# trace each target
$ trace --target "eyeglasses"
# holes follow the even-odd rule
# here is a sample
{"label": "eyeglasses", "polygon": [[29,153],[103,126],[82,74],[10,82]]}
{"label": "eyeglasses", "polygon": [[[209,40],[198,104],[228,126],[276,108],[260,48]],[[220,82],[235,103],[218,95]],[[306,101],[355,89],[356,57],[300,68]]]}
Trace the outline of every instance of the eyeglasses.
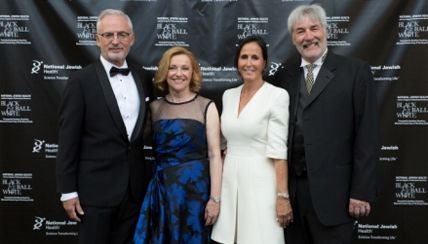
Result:
{"label": "eyeglasses", "polygon": [[125,32],[121,31],[122,32],[112,32],[98,33],[98,35],[102,36],[104,38],[109,41],[112,41],[116,34],[117,39],[120,41],[124,41],[128,40],[128,39],[132,33]]}

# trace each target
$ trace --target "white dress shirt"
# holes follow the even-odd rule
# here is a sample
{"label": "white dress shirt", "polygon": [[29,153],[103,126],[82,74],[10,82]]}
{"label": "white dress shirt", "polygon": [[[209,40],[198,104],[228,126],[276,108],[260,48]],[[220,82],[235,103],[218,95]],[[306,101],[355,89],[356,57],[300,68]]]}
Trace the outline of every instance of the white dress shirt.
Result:
{"label": "white dress shirt", "polygon": [[[137,88],[133,77],[131,72],[126,76],[119,74],[115,75],[114,77],[110,77],[109,72],[113,65],[106,60],[101,56],[100,58],[108,77],[116,99],[123,120],[126,127],[128,139],[131,140],[132,133],[139,115],[140,100]],[[129,68],[125,60],[124,65],[116,68]]]}
{"label": "white dress shirt", "polygon": [[[323,55],[319,58],[313,63],[315,65],[313,70],[314,84],[316,81],[316,79],[327,54],[328,49],[326,49]],[[308,77],[307,76],[308,71],[306,65],[311,64],[302,58],[300,67],[303,67],[304,71],[304,77]]]}

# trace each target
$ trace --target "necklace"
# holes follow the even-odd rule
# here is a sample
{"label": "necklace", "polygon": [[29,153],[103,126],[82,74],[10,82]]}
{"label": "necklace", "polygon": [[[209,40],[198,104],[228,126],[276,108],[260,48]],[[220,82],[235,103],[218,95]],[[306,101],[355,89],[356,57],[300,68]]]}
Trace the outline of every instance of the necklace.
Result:
{"label": "necklace", "polygon": [[192,93],[191,96],[192,94],[191,98],[190,96],[183,97],[185,98],[180,98],[174,97],[169,94],[167,94],[164,98],[164,99],[167,103],[174,104],[183,104],[188,103],[193,101],[197,98],[198,94],[196,93]]}

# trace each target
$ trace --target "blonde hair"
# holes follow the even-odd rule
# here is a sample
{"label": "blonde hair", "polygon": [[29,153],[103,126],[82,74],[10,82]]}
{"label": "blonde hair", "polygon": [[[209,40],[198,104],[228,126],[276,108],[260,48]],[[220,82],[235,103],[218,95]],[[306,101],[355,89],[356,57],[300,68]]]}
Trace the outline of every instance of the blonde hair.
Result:
{"label": "blonde hair", "polygon": [[168,91],[168,86],[167,81],[168,72],[171,60],[172,57],[178,55],[186,55],[190,60],[193,72],[192,73],[192,77],[190,82],[189,87],[192,92],[199,92],[202,84],[202,75],[199,64],[196,58],[191,51],[185,48],[181,47],[173,47],[165,51],[158,65],[158,69],[155,75],[154,80],[154,86],[162,91]]}

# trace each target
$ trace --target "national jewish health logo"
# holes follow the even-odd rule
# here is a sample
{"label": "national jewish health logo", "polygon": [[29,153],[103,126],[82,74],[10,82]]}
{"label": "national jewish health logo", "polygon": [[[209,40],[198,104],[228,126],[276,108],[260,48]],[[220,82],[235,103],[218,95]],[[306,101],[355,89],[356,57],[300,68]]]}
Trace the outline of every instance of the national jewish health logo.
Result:
{"label": "national jewish health logo", "polygon": [[424,206],[428,205],[427,198],[427,188],[428,176],[396,176],[395,183],[395,199],[394,205],[415,205]]}
{"label": "national jewish health logo", "polygon": [[40,233],[44,233],[47,236],[76,236],[78,235],[77,228],[77,222],[75,221],[60,219],[62,220],[54,220],[46,217],[36,216],[34,217],[33,230],[34,231],[36,231]]}
{"label": "national jewish health logo", "polygon": [[83,46],[92,46],[96,45],[96,28],[97,16],[77,16],[76,23],[76,30],[77,40],[76,45]]}
{"label": "national jewish health logo", "polygon": [[347,42],[346,39],[347,35],[351,32],[349,31],[350,21],[350,17],[348,16],[331,16],[327,17],[327,32],[328,46],[351,46],[351,43]]}
{"label": "national jewish health logo", "polygon": [[188,26],[188,17],[157,17],[156,33],[157,41],[154,46],[183,46],[187,47],[190,45],[186,41],[188,34],[187,28]]}
{"label": "national jewish health logo", "polygon": [[254,35],[263,36],[261,37],[266,36],[269,34],[268,30],[269,18],[265,17],[238,17],[237,20],[237,36],[238,40],[242,40],[248,36]]}
{"label": "national jewish health logo", "polygon": [[34,139],[32,151],[32,153],[39,154],[44,154],[45,156],[45,158],[56,158],[56,156],[58,152],[58,145],[56,144],[48,143],[47,144],[45,140],[35,139]]}
{"label": "national jewish health logo", "polygon": [[398,64],[394,64],[390,65],[379,65],[371,66],[371,70],[375,81],[395,81],[399,79],[399,75],[401,68],[402,67]]}
{"label": "national jewish health logo", "polygon": [[399,146],[397,145],[382,145],[380,151],[379,161],[388,162],[395,162],[398,160],[399,156]]}
{"label": "national jewish health logo", "polygon": [[30,15],[0,15],[0,44],[23,45],[30,45],[31,43],[29,40],[29,31],[30,33],[29,25]]}
{"label": "national jewish health logo", "polygon": [[399,41],[395,44],[400,45],[428,45],[428,14],[418,14],[416,15],[400,15],[398,25],[398,35]]}
{"label": "national jewish health logo", "polygon": [[278,70],[281,66],[281,63],[277,62],[271,62],[271,63],[268,68],[268,76],[273,76]]}
{"label": "national jewish health logo", "polygon": [[45,217],[35,216],[33,227],[33,230],[41,230],[42,227],[46,219]]}
{"label": "national jewish health logo", "polygon": [[373,223],[367,224],[369,223],[360,223],[356,220],[354,223],[354,230],[356,230],[357,235],[357,239],[362,240],[372,240],[376,241],[383,240],[392,241],[397,239],[397,231],[399,226],[396,224]]}
{"label": "national jewish health logo", "polygon": [[45,145],[45,140],[34,139],[34,141],[32,153],[40,153],[43,148],[44,143]]}
{"label": "national jewish health logo", "polygon": [[394,125],[428,125],[428,96],[398,96],[396,104],[396,115],[397,119]]}
{"label": "national jewish health logo", "polygon": [[82,65],[61,64],[52,64],[46,63],[43,61],[35,59],[33,59],[32,62],[31,73],[29,74],[36,75],[43,75],[43,79],[46,80],[68,80],[69,76],[69,74],[75,71],[75,70],[79,70],[82,69]]}
{"label": "national jewish health logo", "polygon": [[42,67],[43,61],[35,60],[33,60],[31,71],[31,74],[39,74],[39,70],[40,71]]}

